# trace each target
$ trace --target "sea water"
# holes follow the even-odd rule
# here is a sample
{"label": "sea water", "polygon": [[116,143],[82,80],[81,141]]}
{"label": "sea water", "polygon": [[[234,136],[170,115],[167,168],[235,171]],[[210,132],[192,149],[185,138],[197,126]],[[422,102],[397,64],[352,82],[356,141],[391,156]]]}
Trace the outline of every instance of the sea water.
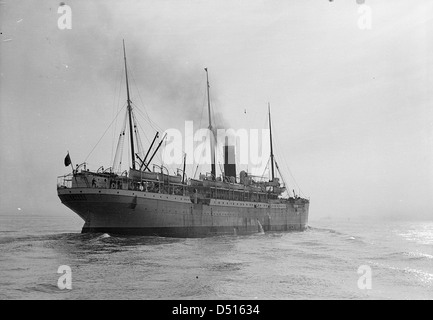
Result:
{"label": "sea water", "polygon": [[[433,299],[433,221],[414,221],[398,219],[351,219],[347,218],[311,220],[305,232],[295,232],[259,233],[247,236],[234,235],[183,239],[158,237],[118,236],[106,234],[80,234],[82,221],[73,214],[56,216],[40,214],[18,214],[0,214],[0,299],[246,299]],[[71,289],[60,289],[59,278],[65,275],[57,272],[62,265],[70,268]]]}

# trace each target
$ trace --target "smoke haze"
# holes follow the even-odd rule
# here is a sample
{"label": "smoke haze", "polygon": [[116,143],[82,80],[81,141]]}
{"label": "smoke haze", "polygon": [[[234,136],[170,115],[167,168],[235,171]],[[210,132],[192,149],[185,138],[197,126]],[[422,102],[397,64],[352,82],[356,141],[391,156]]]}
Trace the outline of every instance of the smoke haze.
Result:
{"label": "smoke haze", "polygon": [[[68,150],[74,164],[83,162],[126,99],[123,71],[122,39],[125,39],[131,80],[131,99],[162,128],[183,128],[185,120],[193,120],[195,124],[207,127],[206,75],[203,68],[209,68],[212,102],[217,128],[267,128],[267,103],[271,102],[276,158],[290,187],[311,198],[311,217],[374,215],[388,217],[402,216],[430,218],[433,207],[432,126],[433,45],[432,2],[428,1],[365,1],[372,7],[373,21],[371,30],[360,30],[358,26],[359,13],[357,1],[186,1],[82,1],[64,2],[72,8],[72,30],[60,30],[57,26],[59,1],[22,1],[2,0],[1,5],[0,72],[0,163],[3,174],[0,189],[1,213],[26,212],[73,214],[61,205],[56,195],[55,177],[70,171],[61,163]],[[113,144],[108,134],[88,161],[92,168],[110,165]],[[148,141],[153,138],[154,130],[144,123]]]}

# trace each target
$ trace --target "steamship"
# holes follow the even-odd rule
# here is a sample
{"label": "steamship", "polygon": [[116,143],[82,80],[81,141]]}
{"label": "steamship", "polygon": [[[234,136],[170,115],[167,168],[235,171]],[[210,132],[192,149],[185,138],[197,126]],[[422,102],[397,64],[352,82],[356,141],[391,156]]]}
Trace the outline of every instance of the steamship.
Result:
{"label": "steamship", "polygon": [[[185,157],[182,169],[177,169],[177,174],[173,175],[162,165],[153,164],[152,160],[165,138],[153,147],[158,136],[157,132],[145,156],[135,152],[135,148],[140,140],[137,134],[137,125],[130,97],[125,46],[123,42],[123,49],[127,95],[125,121],[119,137],[118,149],[123,143],[128,130],[132,163],[129,169],[122,172],[117,171],[112,167],[104,170],[102,166],[97,171],[86,169],[86,162],[73,168],[68,151],[64,166],[72,166],[72,172],[57,178],[57,192],[61,202],[84,220],[82,233],[98,233],[139,235],[173,237],[202,237],[218,235],[238,235],[277,231],[304,230],[308,225],[309,200],[298,195],[289,193],[285,186],[276,175],[275,168],[280,172],[273,153],[271,118],[270,107],[268,106],[270,137],[270,179],[258,179],[244,170],[237,173],[234,159],[234,146],[224,145],[224,163],[221,175],[217,176],[215,162],[215,140],[209,139],[211,155],[210,173],[202,174],[196,179],[185,177]],[[213,131],[210,102],[208,69],[206,72],[209,125],[208,130]]]}

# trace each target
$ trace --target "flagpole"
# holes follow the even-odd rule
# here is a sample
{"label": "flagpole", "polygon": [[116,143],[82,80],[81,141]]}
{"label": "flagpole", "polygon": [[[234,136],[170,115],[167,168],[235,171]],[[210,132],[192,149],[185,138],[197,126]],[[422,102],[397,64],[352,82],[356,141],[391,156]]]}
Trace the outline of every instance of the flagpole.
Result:
{"label": "flagpole", "polygon": [[68,152],[67,150],[69,158],[71,167],[72,169],[72,174],[74,174],[74,168],[69,154],[69,150]]}

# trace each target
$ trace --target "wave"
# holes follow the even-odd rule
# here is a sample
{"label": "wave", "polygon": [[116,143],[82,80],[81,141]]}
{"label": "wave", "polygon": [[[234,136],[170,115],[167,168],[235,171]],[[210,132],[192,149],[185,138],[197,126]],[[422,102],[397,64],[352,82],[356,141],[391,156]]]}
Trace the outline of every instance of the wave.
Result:
{"label": "wave", "polygon": [[[19,245],[23,244],[30,245],[34,242],[55,242],[59,241],[67,242],[90,243],[107,242],[115,244],[117,243],[126,245],[143,244],[158,244],[178,242],[176,239],[153,236],[111,235],[107,233],[60,233],[58,234],[30,235],[26,235],[15,237],[8,236],[6,237],[0,237],[0,245],[6,245],[15,244]],[[46,243],[45,245],[50,245]]]}
{"label": "wave", "polygon": [[29,243],[34,242],[45,241],[68,240],[81,238],[84,236],[80,233],[63,233],[59,234],[55,234],[35,235],[29,235],[14,237],[1,237],[0,240],[0,245],[5,244],[17,243],[24,242]]}
{"label": "wave", "polygon": [[91,234],[95,237],[89,241],[91,242],[96,242],[112,237],[109,234],[105,233],[101,234]]}
{"label": "wave", "polygon": [[413,276],[418,279],[421,283],[426,284],[429,286],[433,285],[433,274],[422,270],[409,267],[400,267],[379,263],[370,262],[372,263],[370,264],[386,269],[395,271],[401,273],[407,274]]}
{"label": "wave", "polygon": [[322,232],[334,234],[344,236],[349,236],[349,235],[333,229],[328,228],[324,228],[314,227],[309,226],[307,230]]}
{"label": "wave", "polygon": [[395,230],[394,232],[400,237],[406,240],[406,241],[413,242],[424,245],[433,245],[433,223],[412,223],[402,230]]}
{"label": "wave", "polygon": [[167,245],[186,241],[186,239],[178,238],[174,238],[155,236],[149,236],[127,235],[99,234],[97,238],[92,242],[99,242],[113,245],[118,246],[126,247],[147,245],[151,246],[160,245]]}
{"label": "wave", "polygon": [[401,262],[408,261],[429,261],[433,259],[433,255],[427,254],[428,253],[417,252],[395,251],[393,252],[385,252],[381,254],[376,254],[373,260],[386,261],[397,261]]}
{"label": "wave", "polygon": [[244,265],[244,263],[242,262],[221,262],[223,263],[216,264],[209,267],[210,270],[213,271],[236,271],[241,270]]}
{"label": "wave", "polygon": [[15,290],[20,291],[26,293],[33,293],[35,292],[52,294],[59,293],[63,292],[58,288],[58,286],[53,284],[49,284],[43,283],[45,284],[38,284],[32,285],[34,286],[19,288]]}
{"label": "wave", "polygon": [[313,227],[308,227],[308,229],[312,232],[326,233],[337,236],[343,238],[345,240],[362,243],[367,243],[361,237],[346,233],[338,231],[334,229],[327,228]]}
{"label": "wave", "polygon": [[420,252],[405,252],[404,254],[415,260],[431,260],[433,259],[433,255],[428,254]]}

